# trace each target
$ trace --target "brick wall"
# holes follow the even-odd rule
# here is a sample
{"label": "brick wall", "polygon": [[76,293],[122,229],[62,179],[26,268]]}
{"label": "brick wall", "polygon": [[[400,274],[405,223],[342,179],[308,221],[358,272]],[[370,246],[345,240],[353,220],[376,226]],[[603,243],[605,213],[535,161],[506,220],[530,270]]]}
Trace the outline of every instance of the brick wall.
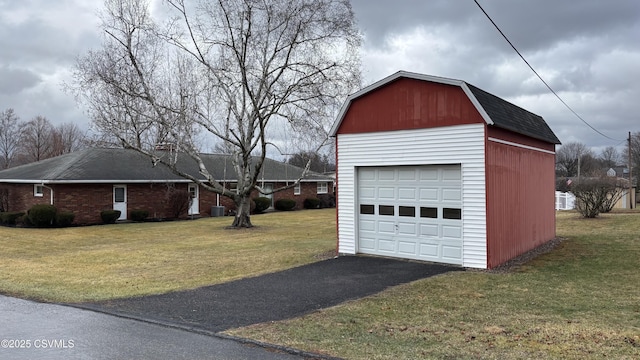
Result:
{"label": "brick wall", "polygon": [[54,204],[59,211],[69,211],[75,214],[74,224],[84,224],[101,223],[100,212],[106,210],[113,209],[113,185],[109,184],[59,184],[50,186],[54,189]]}
{"label": "brick wall", "polygon": [[51,190],[47,188],[43,188],[43,196],[39,197],[34,196],[34,184],[2,184],[0,187],[8,190],[9,203],[9,207],[8,211],[20,211],[25,212],[34,205],[39,204],[50,204],[51,198]]}
{"label": "brick wall", "polygon": [[[54,190],[54,204],[59,211],[72,211],[75,215],[74,224],[88,224],[101,223],[100,211],[113,209],[113,184],[57,184],[49,186]],[[189,188],[185,182],[175,184],[127,184],[127,212],[129,213],[133,210],[148,210],[150,218],[171,218],[172,214],[167,202],[167,192],[170,187],[185,191]],[[51,194],[48,188],[43,188],[43,197],[34,197],[33,184],[4,184],[0,187],[9,189],[9,211],[26,211],[35,204],[50,204]],[[232,199],[211,192],[200,187],[199,192],[199,208],[201,216],[210,216],[212,206],[221,205],[228,212],[236,209]],[[296,209],[304,209],[303,203],[306,198],[318,197],[316,182],[302,182],[300,195],[294,195],[294,189],[290,188],[273,194],[274,204],[278,199],[287,198],[296,200]],[[274,189],[284,186],[284,183],[274,183]],[[333,193],[332,184],[328,183],[329,194]],[[258,197],[258,193],[254,192],[252,198]]]}
{"label": "brick wall", "polygon": [[[318,197],[317,190],[317,182],[302,182],[299,196],[294,194],[294,188],[290,188],[285,190],[279,191],[273,194],[273,203],[280,199],[292,199],[297,202],[295,209],[304,209],[303,203],[306,198]],[[210,216],[211,210],[211,206],[217,206],[218,203],[217,198],[215,193],[206,190],[201,187],[199,192],[200,202],[200,214]],[[219,202],[220,206],[224,206],[227,213],[236,209],[236,207],[232,199],[225,196],[219,196]],[[286,183],[272,183],[275,190],[286,185]],[[328,182],[328,193],[329,195],[333,194],[333,190],[332,183]],[[251,197],[254,198],[260,196],[257,191],[254,191]]]}

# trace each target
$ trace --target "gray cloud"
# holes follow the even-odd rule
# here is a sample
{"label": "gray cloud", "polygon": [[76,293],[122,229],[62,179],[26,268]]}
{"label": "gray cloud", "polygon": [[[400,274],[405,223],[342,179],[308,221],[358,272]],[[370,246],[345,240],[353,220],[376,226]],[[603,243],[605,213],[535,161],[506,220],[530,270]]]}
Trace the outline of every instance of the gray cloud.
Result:
{"label": "gray cloud", "polygon": [[[563,142],[581,141],[593,148],[619,144],[595,133],[577,119],[554,97],[517,56],[472,1],[432,0],[352,0],[354,10],[366,39],[362,51],[365,83],[370,83],[399,70],[404,70],[462,79],[541,115],[546,119]],[[627,131],[640,131],[637,115],[640,111],[640,66],[640,2],[636,0],[591,0],[569,1],[545,0],[478,0],[534,67],[563,98],[584,118],[601,131],[617,139],[623,140]],[[61,91],[60,82],[67,80],[76,57],[99,44],[98,18],[96,14],[102,3],[76,0],[0,0],[0,110],[12,106],[23,119],[40,114],[58,122],[74,121],[86,127],[87,121],[70,96]]]}
{"label": "gray cloud", "polygon": [[11,106],[22,119],[29,119],[37,115],[45,116],[55,124],[63,122],[74,122],[85,128],[89,124],[76,107],[73,98],[61,91],[61,82],[69,80],[70,70],[79,54],[96,45],[98,38],[94,4],[73,0],[48,1],[38,0],[6,1],[0,0],[0,111]]}
{"label": "gray cloud", "polygon": [[3,79],[0,83],[0,94],[17,94],[38,84],[41,80],[39,76],[31,71],[23,69],[14,69],[0,65],[0,79]]}
{"label": "gray cloud", "polygon": [[[618,145],[619,141],[610,140],[589,129],[557,100],[510,47],[476,5],[471,1],[380,1],[352,0],[353,6],[366,39],[363,51],[364,74],[367,84],[399,70],[405,70],[462,79],[541,115],[546,119],[563,142],[578,141],[594,147]],[[617,140],[623,140],[627,131],[640,131],[640,122],[634,118],[640,110],[640,88],[637,81],[640,75],[640,2],[633,0],[583,0],[579,2],[547,0],[530,1],[522,0],[478,0],[483,7],[529,62],[570,106],[597,129]]]}

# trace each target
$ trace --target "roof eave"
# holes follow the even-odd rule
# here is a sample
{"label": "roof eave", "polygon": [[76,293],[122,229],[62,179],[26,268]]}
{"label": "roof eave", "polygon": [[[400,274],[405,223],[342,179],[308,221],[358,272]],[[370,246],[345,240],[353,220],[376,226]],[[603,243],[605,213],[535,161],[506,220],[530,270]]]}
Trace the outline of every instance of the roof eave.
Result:
{"label": "roof eave", "polygon": [[494,124],[493,126],[519,134],[525,136],[538,140],[548,143],[556,145],[560,145],[561,144],[560,140],[556,137],[555,139],[549,139],[538,136],[532,134],[524,133],[521,131],[505,126]]}

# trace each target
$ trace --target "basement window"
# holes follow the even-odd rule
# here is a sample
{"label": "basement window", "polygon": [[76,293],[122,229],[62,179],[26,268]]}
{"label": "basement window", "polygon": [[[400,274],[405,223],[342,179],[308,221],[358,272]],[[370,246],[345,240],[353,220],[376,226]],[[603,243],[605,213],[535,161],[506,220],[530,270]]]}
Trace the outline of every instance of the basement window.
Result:
{"label": "basement window", "polygon": [[43,185],[35,184],[34,187],[34,197],[43,197],[44,191],[44,187]]}

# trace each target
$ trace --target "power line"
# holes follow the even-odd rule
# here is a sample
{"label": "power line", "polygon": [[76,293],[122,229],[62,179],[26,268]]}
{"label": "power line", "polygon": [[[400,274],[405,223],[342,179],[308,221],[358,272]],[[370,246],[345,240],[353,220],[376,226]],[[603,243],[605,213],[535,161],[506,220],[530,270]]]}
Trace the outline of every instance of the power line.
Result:
{"label": "power line", "polygon": [[549,90],[552,93],[556,96],[558,100],[578,118],[585,124],[589,127],[594,131],[604,137],[614,141],[620,141],[619,139],[615,139],[608,136],[598,130],[586,121],[563,100],[551,87],[532,66],[519,51],[508,38],[489,15],[478,2],[477,0],[473,0],[476,4],[493,25],[502,36],[525,63],[531,70],[541,81]]}

